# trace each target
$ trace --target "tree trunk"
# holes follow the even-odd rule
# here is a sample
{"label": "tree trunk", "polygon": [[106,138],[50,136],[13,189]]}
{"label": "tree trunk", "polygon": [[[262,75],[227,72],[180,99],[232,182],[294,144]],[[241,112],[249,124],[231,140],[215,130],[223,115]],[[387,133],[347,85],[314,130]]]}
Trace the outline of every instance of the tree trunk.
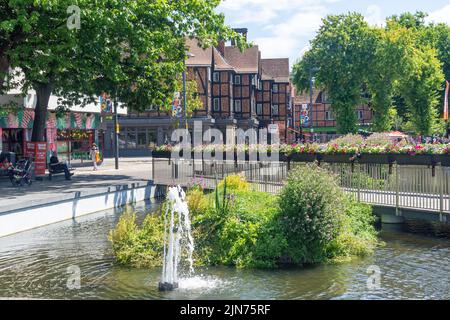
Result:
{"label": "tree trunk", "polygon": [[45,141],[45,128],[47,116],[48,105],[52,89],[50,84],[46,83],[37,83],[34,87],[36,91],[37,97],[37,101],[35,109],[35,117],[34,121],[31,142],[41,142]]}
{"label": "tree trunk", "polygon": [[5,78],[9,70],[9,62],[7,57],[6,56],[6,55],[0,53],[0,92],[1,92],[3,87]]}

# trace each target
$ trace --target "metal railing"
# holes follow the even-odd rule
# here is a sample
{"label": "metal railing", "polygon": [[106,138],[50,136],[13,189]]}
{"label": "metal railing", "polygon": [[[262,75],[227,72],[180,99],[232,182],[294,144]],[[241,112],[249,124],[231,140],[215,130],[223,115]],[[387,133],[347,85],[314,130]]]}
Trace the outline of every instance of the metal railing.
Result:
{"label": "metal railing", "polygon": [[[409,166],[393,164],[367,164],[333,163],[321,165],[335,175],[338,183],[345,191],[354,195],[358,201],[381,206],[393,207],[397,209],[408,208],[439,212],[443,214],[450,214],[450,168],[438,166],[434,168],[425,166]],[[167,159],[158,159],[154,158],[152,163],[153,167],[153,179],[156,184],[169,185],[179,184],[183,186],[198,184],[211,189],[215,187],[216,179],[220,180],[229,175],[240,174],[252,185],[255,190],[272,193],[278,193],[284,185],[287,179],[289,170],[297,166],[306,165],[302,163],[272,162],[265,163],[259,162],[222,161],[218,162],[209,160],[187,160],[171,161]]]}

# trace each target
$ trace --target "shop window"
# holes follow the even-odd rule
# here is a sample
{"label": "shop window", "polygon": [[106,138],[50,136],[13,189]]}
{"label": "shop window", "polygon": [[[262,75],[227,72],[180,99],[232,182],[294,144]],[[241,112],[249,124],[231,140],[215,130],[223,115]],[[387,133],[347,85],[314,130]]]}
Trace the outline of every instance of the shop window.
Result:
{"label": "shop window", "polygon": [[[119,149],[126,149],[126,135],[124,130],[120,130],[118,137]],[[110,141],[114,141],[114,134],[112,134],[112,140]]]}
{"label": "shop window", "polygon": [[137,134],[137,148],[138,148],[142,149],[147,148],[148,144],[147,143],[147,130],[145,129],[138,129]]}
{"label": "shop window", "polygon": [[127,128],[126,130],[126,134],[127,148],[130,149],[136,149],[137,147],[137,141],[136,128]]}

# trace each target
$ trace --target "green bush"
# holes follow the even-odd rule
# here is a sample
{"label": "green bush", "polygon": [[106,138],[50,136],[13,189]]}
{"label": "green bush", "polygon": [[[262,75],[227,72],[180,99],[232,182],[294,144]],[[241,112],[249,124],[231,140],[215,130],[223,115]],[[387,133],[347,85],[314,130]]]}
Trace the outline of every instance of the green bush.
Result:
{"label": "green bush", "polygon": [[117,262],[121,264],[138,268],[144,268],[157,267],[162,265],[163,256],[164,238],[164,225],[160,214],[151,214],[147,215],[140,228],[136,222],[136,214],[127,209],[119,220],[115,229],[110,232],[109,239],[112,243],[113,252]]}
{"label": "green bush", "polygon": [[294,264],[309,264],[325,262],[331,259],[338,259],[355,255],[362,255],[368,253],[376,241],[375,231],[373,225],[373,219],[370,206],[359,204],[347,196],[338,186],[334,177],[326,170],[315,165],[297,166],[290,174],[287,184],[281,193],[279,201],[280,211],[279,215],[288,244],[287,255]]}
{"label": "green bush", "polygon": [[[214,209],[215,202],[212,198],[214,194],[209,195],[210,208],[193,220],[197,252],[197,260],[206,265],[221,265],[236,266],[240,268],[273,268],[277,266],[279,260],[286,248],[286,241],[276,216],[278,212],[277,200],[275,196],[253,191],[239,191],[225,196],[231,199],[227,212],[221,212]],[[224,196],[220,193],[219,197]]]}
{"label": "green bush", "polygon": [[[357,203],[340,189],[329,172],[314,165],[294,168],[285,186],[279,196],[249,190],[241,187],[245,181],[236,176],[229,180],[221,182],[215,192],[208,194],[196,189],[188,191],[187,198],[191,213],[192,229],[195,242],[194,258],[197,265],[218,265],[235,266],[239,268],[276,268],[285,264],[297,265],[346,260],[354,256],[363,256],[371,253],[377,242],[373,225],[374,219],[370,206]],[[110,236],[117,261],[123,264],[138,267],[154,267],[162,265],[163,239],[163,222],[160,214],[148,215],[141,227],[136,226],[136,216],[131,213],[125,213]]]}

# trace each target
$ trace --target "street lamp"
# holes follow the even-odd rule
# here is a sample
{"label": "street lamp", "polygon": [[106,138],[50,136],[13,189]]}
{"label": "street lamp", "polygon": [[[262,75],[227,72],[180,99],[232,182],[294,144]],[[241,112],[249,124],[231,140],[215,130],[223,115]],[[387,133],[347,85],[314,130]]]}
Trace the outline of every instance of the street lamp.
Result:
{"label": "street lamp", "polygon": [[[309,83],[310,81],[310,108],[311,116],[312,118],[313,100],[313,73],[318,71],[320,69],[317,67],[314,67],[310,68]],[[300,124],[301,126],[301,122],[300,120]],[[300,134],[303,135],[303,133]]]}
{"label": "street lamp", "polygon": [[[183,105],[185,112],[185,126],[187,133],[188,131],[188,121],[187,102],[187,91],[186,86],[187,88],[186,81],[186,60],[184,60],[183,80]],[[187,55],[188,58],[192,58],[196,56],[195,55],[189,52]]]}

